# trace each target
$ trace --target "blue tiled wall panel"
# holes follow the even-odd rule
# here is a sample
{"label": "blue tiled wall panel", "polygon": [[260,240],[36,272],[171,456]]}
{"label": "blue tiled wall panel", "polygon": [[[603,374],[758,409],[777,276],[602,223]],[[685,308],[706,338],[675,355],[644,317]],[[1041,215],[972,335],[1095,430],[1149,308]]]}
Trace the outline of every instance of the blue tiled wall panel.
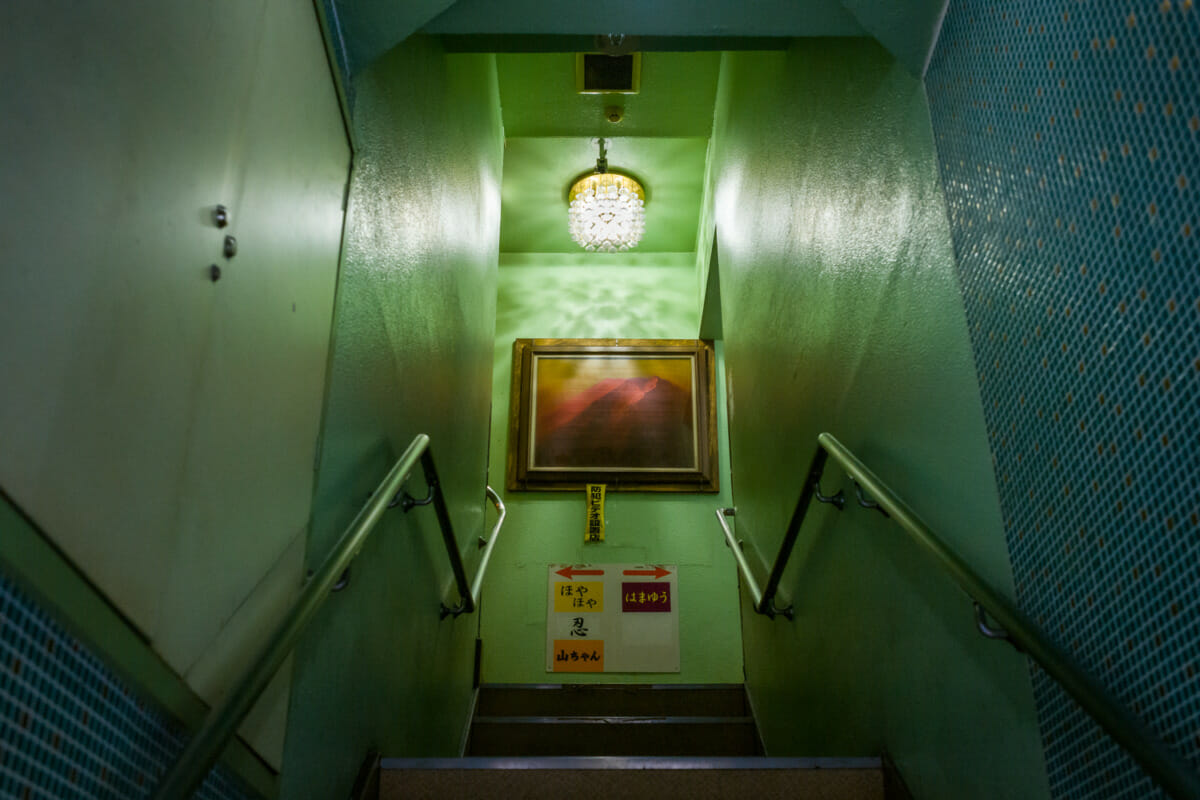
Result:
{"label": "blue tiled wall panel", "polygon": [[[1193,0],[1068,2],[953,0],[925,81],[1020,605],[1176,748],[1200,768],[1200,371],[1200,11]],[[1158,790],[1045,675],[1033,670],[1053,796],[1073,799],[1154,798]]]}
{"label": "blue tiled wall panel", "polygon": [[[97,800],[128,800],[149,796],[160,776],[180,752],[185,737],[180,726],[141,699],[4,576],[0,574],[0,799],[93,798]],[[255,796],[221,766],[211,771],[196,797],[205,800],[247,800]]]}

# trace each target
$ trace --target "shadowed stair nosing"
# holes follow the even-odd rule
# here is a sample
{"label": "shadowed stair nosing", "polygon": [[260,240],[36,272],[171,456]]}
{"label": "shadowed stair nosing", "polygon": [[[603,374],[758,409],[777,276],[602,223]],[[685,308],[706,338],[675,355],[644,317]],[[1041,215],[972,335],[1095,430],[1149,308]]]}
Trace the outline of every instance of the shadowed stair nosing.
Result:
{"label": "shadowed stair nosing", "polygon": [[794,769],[815,770],[879,769],[883,765],[879,757],[698,757],[562,756],[540,757],[473,757],[451,758],[381,758],[381,768],[385,770],[444,769],[474,770],[495,769],[522,770],[713,770]]}
{"label": "shadowed stair nosing", "polygon": [[608,724],[703,725],[730,724],[753,725],[753,718],[748,716],[707,716],[603,715],[593,714],[589,715],[519,716],[476,716],[474,724],[494,725],[531,724],[543,725],[568,724]]}
{"label": "shadowed stair nosing", "polygon": [[547,683],[541,684],[507,683],[486,683],[481,685],[481,690],[541,690],[590,692],[595,691],[627,692],[666,691],[742,691],[743,684],[568,684]]}
{"label": "shadowed stair nosing", "polygon": [[481,716],[691,716],[698,713],[707,716],[744,716],[750,713],[743,685],[685,684],[648,685],[610,684],[486,684],[480,687],[476,715]]}

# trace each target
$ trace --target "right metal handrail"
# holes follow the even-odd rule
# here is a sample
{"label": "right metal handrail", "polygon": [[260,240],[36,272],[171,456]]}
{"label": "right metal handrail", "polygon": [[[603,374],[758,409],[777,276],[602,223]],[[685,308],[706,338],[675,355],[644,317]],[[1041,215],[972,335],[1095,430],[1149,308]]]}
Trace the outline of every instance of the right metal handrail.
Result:
{"label": "right metal handrail", "polygon": [[[758,612],[772,618],[778,613],[792,619],[792,608],[778,609],[774,606],[775,595],[808,508],[814,496],[826,502],[836,502],[841,492],[829,499],[820,494],[819,484],[829,455],[876,501],[869,504],[859,491],[859,504],[869,508],[879,507],[948,572],[975,605],[978,627],[985,636],[1006,640],[1032,658],[1074,698],[1144,769],[1174,800],[1200,800],[1200,777],[1186,760],[1167,745],[1067,653],[1060,649],[1030,620],[951,549],[891,489],[830,433],[819,434],[818,446],[765,588],[760,591],[740,546],[724,518],[735,515],[733,509],[717,509],[717,516]],[[1001,626],[993,629],[987,622],[988,615]]]}
{"label": "right metal handrail", "polygon": [[497,492],[489,485],[485,487],[486,494],[496,509],[498,517],[490,535],[487,539],[480,538],[479,544],[484,550],[480,558],[475,577],[471,585],[470,594],[473,606],[477,607],[479,602],[483,582],[489,561],[498,539],[506,517],[506,507]]}

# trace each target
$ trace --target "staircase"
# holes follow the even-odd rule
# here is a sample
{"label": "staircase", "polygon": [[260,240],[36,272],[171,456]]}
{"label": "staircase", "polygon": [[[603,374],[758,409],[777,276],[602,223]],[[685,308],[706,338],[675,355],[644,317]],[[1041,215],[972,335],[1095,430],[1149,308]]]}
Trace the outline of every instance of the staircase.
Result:
{"label": "staircase", "polygon": [[481,686],[464,758],[374,759],[352,796],[355,800],[398,800],[402,798],[545,798],[622,800],[626,798],[793,798],[797,800],[911,800],[878,758],[766,758],[742,685],[689,686],[671,685],[487,685]]}
{"label": "staircase", "polygon": [[763,752],[742,686],[552,685],[548,686],[481,686],[466,752],[467,756],[495,757],[572,756],[757,756]]}

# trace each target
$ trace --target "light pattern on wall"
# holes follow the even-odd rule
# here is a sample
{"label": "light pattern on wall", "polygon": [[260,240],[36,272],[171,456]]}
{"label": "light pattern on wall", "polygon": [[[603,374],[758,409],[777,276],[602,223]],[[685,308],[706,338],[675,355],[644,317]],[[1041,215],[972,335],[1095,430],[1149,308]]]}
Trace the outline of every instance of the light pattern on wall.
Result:
{"label": "light pattern on wall", "polygon": [[[1200,263],[1200,11],[1193,0],[1067,2],[952,0],[926,81],[933,125],[1020,605],[1176,748],[1200,768]],[[1043,673],[1033,671],[1052,794],[1061,798],[1141,798],[1161,796],[1139,769]]]}
{"label": "light pattern on wall", "polygon": [[[98,800],[126,800],[150,796],[158,778],[182,750],[183,735],[180,726],[137,696],[8,580],[0,574],[0,798],[94,798]],[[206,800],[238,800],[255,797],[221,766],[211,771],[195,798]]]}

